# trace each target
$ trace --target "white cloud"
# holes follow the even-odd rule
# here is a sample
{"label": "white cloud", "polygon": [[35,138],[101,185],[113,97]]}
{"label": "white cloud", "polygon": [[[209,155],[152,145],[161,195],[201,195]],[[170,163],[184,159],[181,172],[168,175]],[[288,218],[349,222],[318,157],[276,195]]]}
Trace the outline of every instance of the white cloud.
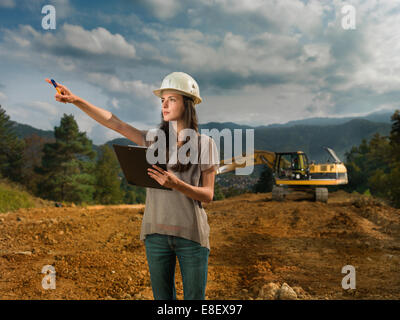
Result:
{"label": "white cloud", "polygon": [[333,0],[333,11],[336,15],[334,20],[329,23],[325,33],[329,38],[331,47],[337,45],[336,50],[340,50],[337,62],[331,58],[331,63],[337,63],[336,71],[328,75],[342,80],[331,84],[331,89],[340,92],[363,88],[381,95],[391,91],[397,91],[400,87],[400,40],[398,32],[400,27],[399,10],[399,2],[387,0],[380,1],[372,0],[354,0],[349,3],[356,8],[356,30],[343,30],[341,23],[342,16],[341,9],[345,4],[350,4],[346,1]]}
{"label": "white cloud", "polygon": [[145,26],[144,26],[141,31],[141,32],[149,37],[154,40],[159,41],[160,41],[160,37],[159,32],[156,31],[156,30],[149,28]]}
{"label": "white cloud", "polygon": [[2,92],[0,92],[0,102],[5,102],[3,101],[7,100],[7,96]]}
{"label": "white cloud", "polygon": [[146,0],[142,2],[150,9],[153,14],[153,15],[162,20],[169,19],[170,19],[174,17],[182,10],[182,6],[183,6],[182,2],[177,0]]}
{"label": "white cloud", "polygon": [[56,17],[64,19],[64,18],[68,18],[75,14],[75,10],[73,6],[70,4],[69,0],[52,0],[52,3],[50,4],[54,5],[54,6],[56,10]]}
{"label": "white cloud", "polygon": [[177,53],[174,60],[176,64],[192,72],[198,72],[210,74],[221,72],[229,72],[245,78],[255,75],[295,75],[296,78],[308,76],[314,69],[325,67],[333,62],[330,52],[330,44],[322,43],[303,43],[300,34],[291,34],[267,32],[260,32],[245,36],[228,31],[222,36],[215,34],[209,34],[193,29],[171,28],[159,29],[146,27],[146,34],[155,39],[162,39],[166,46]]}
{"label": "white cloud", "polygon": [[57,34],[45,33],[37,31],[29,25],[20,25],[18,30],[4,29],[6,41],[15,43],[20,47],[26,48],[30,46],[56,50],[69,49],[75,49],[81,52],[96,55],[108,55],[127,58],[136,58],[136,51],[133,45],[127,42],[123,36],[117,33],[115,34],[110,33],[107,29],[100,27],[89,31],[77,25],[64,24],[61,29]]}
{"label": "white cloud", "polygon": [[[109,128],[99,124],[91,119],[87,117],[78,117],[77,122],[79,125],[80,131],[86,131],[91,138],[93,143],[98,145],[103,144],[108,141],[118,138],[125,138],[121,134]],[[126,122],[139,130],[148,129],[143,123],[137,122]],[[121,119],[123,121],[125,120]]]}
{"label": "white cloud", "polygon": [[[8,103],[5,107],[7,114],[10,116],[11,120],[16,121],[20,123],[26,124],[45,130],[53,130],[52,122],[59,122],[59,119],[62,115],[62,110],[47,102],[39,101],[37,100],[32,102],[31,101],[14,104],[10,104]],[[61,104],[64,106],[69,106],[67,105]]]}
{"label": "white cloud", "polygon": [[[39,0],[18,0],[18,8],[32,12],[36,15],[37,14],[41,14],[41,10],[44,5],[53,5],[56,10],[56,18],[62,18],[62,19],[70,17],[76,13],[75,9],[71,4],[69,0],[51,0],[47,1]],[[5,7],[8,5],[9,8],[15,8],[17,1],[15,0],[0,0],[0,7]],[[44,17],[44,15],[41,16]]]}
{"label": "white cloud", "polygon": [[373,110],[375,112],[382,112],[393,111],[400,108],[398,108],[398,103],[392,103],[390,104],[383,104],[378,106],[378,107]]}
{"label": "white cloud", "polygon": [[[284,74],[295,72],[300,65],[298,61],[289,56],[297,51],[299,55],[301,46],[295,36],[291,37],[283,35],[279,35],[268,33],[258,34],[252,37],[245,37],[228,31],[220,42],[219,46],[215,47],[205,41],[203,43],[188,39],[184,40],[180,39],[176,41],[176,50],[180,54],[182,63],[186,66],[196,71],[204,71],[206,66],[207,72],[229,71],[245,77],[255,74],[275,73]],[[196,39],[202,39],[198,35]]]}
{"label": "white cloud", "polygon": [[115,109],[119,109],[120,105],[119,107],[119,100],[113,97],[111,100],[111,104]]}
{"label": "white cloud", "polygon": [[[98,145],[103,144],[108,141],[118,138],[123,138],[123,136],[119,133],[115,131],[101,125],[97,123],[92,123],[92,126],[86,130],[84,131],[87,131],[89,136],[90,136],[93,143]],[[83,126],[82,129],[80,130],[83,130]]]}
{"label": "white cloud", "polygon": [[[324,10],[328,10],[327,1],[311,0],[306,3],[300,0],[281,0],[277,1],[254,0],[250,1],[236,0],[200,0],[204,5],[217,7],[217,8],[226,14],[235,15],[241,15],[248,14],[264,18],[267,22],[271,23],[277,28],[283,31],[289,31],[293,28],[296,28],[304,32],[310,33],[318,30],[321,26]],[[210,8],[210,10],[215,10],[214,8]]]}
{"label": "white cloud", "polygon": [[107,74],[97,73],[89,73],[88,78],[91,83],[98,85],[110,92],[117,93],[123,93],[144,98],[154,97],[152,90],[156,90],[156,86],[147,84],[139,80],[121,80],[115,76]]}
{"label": "white cloud", "polygon": [[[204,101],[199,107],[200,121],[226,121],[228,114],[231,121],[243,122],[242,106],[246,106],[248,122],[263,123],[280,122],[312,116],[327,116],[339,110],[337,106],[343,103],[342,112],[351,113],[371,111],[383,105],[393,106],[400,87],[400,39],[398,33],[400,26],[398,1],[385,0],[320,0],[274,0],[270,1],[200,0],[189,7],[186,3],[175,1],[148,0],[145,4],[158,19],[169,20],[162,23],[147,20],[132,13],[94,13],[89,25],[111,26],[89,29],[84,21],[82,25],[60,24],[54,32],[45,32],[38,27],[26,25],[0,31],[0,59],[29,65],[40,70],[59,70],[64,78],[85,81],[107,96],[98,103],[104,102],[127,118],[135,111],[135,119],[145,122],[159,115],[159,102],[152,92],[161,82],[161,76],[176,70],[185,71],[200,79],[200,87]],[[357,30],[346,31],[341,28],[341,6],[349,3],[355,6],[357,14]],[[220,96],[214,96],[213,85],[222,90]],[[83,21],[90,13],[86,13],[73,21]],[[208,81],[212,84],[205,91],[201,85]],[[43,112],[50,106],[35,106]],[[59,9],[62,3],[69,6],[69,1],[59,0]],[[13,94],[7,89],[8,100]],[[182,12],[187,12],[187,17],[183,17]],[[34,0],[36,7],[40,1]],[[42,100],[37,96],[32,100]]]}
{"label": "white cloud", "polygon": [[161,54],[160,49],[146,42],[141,42],[139,43],[135,42],[135,49],[136,47],[138,52],[140,56],[140,57],[152,59],[154,61],[160,62],[162,64],[166,65],[172,63],[173,61],[174,60],[169,57]]}
{"label": "white cloud", "polygon": [[1,0],[0,3],[0,7],[3,8],[13,8],[17,5],[16,4],[15,0]]}
{"label": "white cloud", "polygon": [[39,101],[32,101],[34,102],[30,103],[30,107],[37,110],[37,111],[42,112],[44,116],[49,115],[54,116],[59,114],[59,109],[54,105],[47,102]]}
{"label": "white cloud", "polygon": [[355,86],[358,85],[366,86],[378,93],[383,93],[387,91],[396,90],[400,90],[400,36],[398,32],[400,28],[400,22],[399,15],[388,15],[384,7],[380,7],[372,14],[373,18],[365,27],[365,32],[368,36],[367,40],[365,44],[365,49],[369,56],[370,60],[367,64],[360,66],[355,73],[351,85]]}
{"label": "white cloud", "polygon": [[76,48],[89,53],[98,55],[107,54],[130,58],[135,58],[135,50],[134,46],[128,43],[121,34],[112,34],[107,30],[101,27],[99,27],[90,31],[84,29],[80,26],[64,24],[63,28],[65,44],[73,48]]}
{"label": "white cloud", "polygon": [[[222,122],[230,121],[242,124],[261,125],[275,123],[285,122],[312,116],[318,116],[328,114],[331,107],[331,103],[328,97],[319,97],[309,89],[306,85],[288,84],[270,86],[267,88],[261,88],[258,86],[246,86],[245,90],[241,90],[237,95],[228,95],[208,96],[198,108],[199,120],[202,123],[213,121]],[[315,104],[319,108],[312,111],[305,111],[311,104]]]}
{"label": "white cloud", "polygon": [[303,47],[303,53],[300,59],[303,63],[307,63],[312,68],[318,67],[319,68],[324,67],[335,62],[333,58],[330,53],[330,47],[328,44],[316,43],[312,43],[310,44],[305,44]]}

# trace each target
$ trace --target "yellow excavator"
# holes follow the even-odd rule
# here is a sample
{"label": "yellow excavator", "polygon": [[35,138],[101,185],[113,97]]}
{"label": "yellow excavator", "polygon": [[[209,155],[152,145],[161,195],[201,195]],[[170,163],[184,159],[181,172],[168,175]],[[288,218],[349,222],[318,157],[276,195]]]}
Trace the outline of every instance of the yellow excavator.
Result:
{"label": "yellow excavator", "polygon": [[337,156],[333,150],[327,147],[323,147],[331,157],[326,163],[318,164],[309,161],[307,156],[303,151],[291,152],[274,152],[262,150],[255,150],[253,154],[238,156],[221,161],[218,169],[217,174],[223,174],[234,170],[237,168],[243,168],[247,166],[264,164],[269,166],[272,170],[274,182],[272,193],[272,200],[282,201],[290,190],[313,192],[315,201],[328,202],[328,186],[334,186],[348,183],[347,170],[344,164]]}

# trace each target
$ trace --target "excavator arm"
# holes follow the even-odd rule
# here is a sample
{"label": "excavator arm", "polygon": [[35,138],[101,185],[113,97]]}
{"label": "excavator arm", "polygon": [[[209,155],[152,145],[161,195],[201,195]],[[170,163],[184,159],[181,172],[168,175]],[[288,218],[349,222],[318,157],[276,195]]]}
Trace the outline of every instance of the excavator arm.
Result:
{"label": "excavator arm", "polygon": [[255,150],[253,154],[247,155],[243,154],[242,156],[238,156],[220,161],[220,164],[216,174],[220,174],[229,172],[234,170],[237,168],[243,168],[247,166],[253,165],[266,164],[272,169],[274,165],[275,157],[276,159],[276,154],[273,152],[261,150]]}

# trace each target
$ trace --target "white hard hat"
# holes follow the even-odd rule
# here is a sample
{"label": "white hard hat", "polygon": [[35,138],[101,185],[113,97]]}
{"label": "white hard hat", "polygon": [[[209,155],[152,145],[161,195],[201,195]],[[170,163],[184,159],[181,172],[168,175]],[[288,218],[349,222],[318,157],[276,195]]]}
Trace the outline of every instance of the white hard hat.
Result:
{"label": "white hard hat", "polygon": [[200,96],[199,87],[197,83],[191,76],[186,73],[182,72],[174,72],[167,75],[163,80],[160,89],[154,90],[153,93],[157,96],[161,98],[162,92],[164,90],[173,90],[177,91],[181,94],[193,98],[195,104],[198,104],[202,102],[202,98]]}

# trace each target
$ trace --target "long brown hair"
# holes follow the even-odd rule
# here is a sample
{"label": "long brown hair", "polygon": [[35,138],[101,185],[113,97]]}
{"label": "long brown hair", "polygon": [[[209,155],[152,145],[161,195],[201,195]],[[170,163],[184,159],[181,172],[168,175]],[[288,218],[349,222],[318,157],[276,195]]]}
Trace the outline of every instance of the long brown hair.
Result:
{"label": "long brown hair", "polygon": [[[192,98],[182,95],[183,99],[184,106],[183,119],[183,129],[189,128],[195,130],[198,134],[198,120],[194,102]],[[164,121],[163,116],[161,111],[161,123],[159,126],[160,129],[164,131],[166,139],[166,146],[167,164],[169,160],[169,121]],[[186,164],[180,163],[178,159],[176,164],[171,167],[174,171],[182,172],[186,171],[190,168],[192,164],[190,161]],[[189,149],[186,155],[189,156],[191,151]],[[189,137],[186,137],[185,144],[189,139]]]}

